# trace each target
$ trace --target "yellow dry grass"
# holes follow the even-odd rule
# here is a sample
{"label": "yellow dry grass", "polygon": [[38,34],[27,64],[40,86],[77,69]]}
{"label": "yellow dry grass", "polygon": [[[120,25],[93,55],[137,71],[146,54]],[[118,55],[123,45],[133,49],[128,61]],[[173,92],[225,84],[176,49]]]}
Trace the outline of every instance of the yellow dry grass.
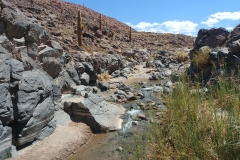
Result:
{"label": "yellow dry grass", "polygon": [[178,62],[183,62],[188,60],[189,59],[188,54],[182,51],[177,51],[176,53],[175,51],[176,59]]}
{"label": "yellow dry grass", "polygon": [[110,73],[106,72],[101,74],[98,76],[98,81],[109,81],[110,80],[109,75],[109,74]]}

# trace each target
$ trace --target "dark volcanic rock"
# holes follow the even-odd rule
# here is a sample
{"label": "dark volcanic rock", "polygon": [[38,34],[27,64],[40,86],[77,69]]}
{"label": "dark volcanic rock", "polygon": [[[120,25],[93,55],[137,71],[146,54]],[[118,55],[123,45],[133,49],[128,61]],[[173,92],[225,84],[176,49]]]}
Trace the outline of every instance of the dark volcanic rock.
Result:
{"label": "dark volcanic rock", "polygon": [[239,24],[230,32],[229,37],[227,41],[227,46],[232,42],[240,39],[240,24]]}
{"label": "dark volcanic rock", "polygon": [[34,111],[31,118],[27,123],[23,129],[20,133],[16,141],[16,145],[19,146],[23,145],[30,142],[34,141],[34,140],[46,125],[53,119],[54,115],[54,105],[52,100],[49,96],[49,98],[46,98],[43,102],[38,104],[34,110]]}
{"label": "dark volcanic rock", "polygon": [[61,59],[62,57],[62,53],[57,49],[55,49],[45,46],[45,48],[39,52],[38,56],[38,60],[40,61],[44,71],[46,71],[51,77],[56,78],[58,76],[62,69]]}
{"label": "dark volcanic rock", "polygon": [[110,86],[111,85],[107,82],[98,82],[98,87],[102,90],[100,91],[105,91],[109,90]]}
{"label": "dark volcanic rock", "polygon": [[229,38],[227,42],[227,47],[229,47],[229,50],[235,55],[239,56],[240,54],[240,44],[239,46],[240,40],[240,24],[236,26],[230,33]]}
{"label": "dark volcanic rock", "polygon": [[80,78],[82,86],[83,85],[89,85],[90,77],[87,73],[84,72],[81,76]]}
{"label": "dark volcanic rock", "polygon": [[209,30],[205,29],[200,29],[198,33],[197,37],[195,41],[194,46],[197,47],[207,46],[215,48],[215,47],[222,46],[226,41],[229,34],[229,32],[224,28],[213,28]]}
{"label": "dark volcanic rock", "polygon": [[16,38],[20,38],[24,37],[28,30],[28,26],[29,24],[25,17],[22,13],[18,12],[17,11],[10,8],[4,8],[1,13],[1,19],[5,22],[7,30],[6,29],[6,34],[9,39]]}
{"label": "dark volcanic rock", "polygon": [[20,80],[22,76],[24,70],[22,62],[19,61],[15,59],[11,59],[10,62],[11,72],[11,76],[13,79]]}
{"label": "dark volcanic rock", "polygon": [[52,119],[47,125],[45,128],[43,128],[36,138],[36,140],[42,140],[46,137],[50,136],[54,131],[56,128],[56,122],[57,124],[56,120]]}
{"label": "dark volcanic rock", "polygon": [[50,81],[48,77],[43,72],[36,70],[38,71],[27,71],[23,72],[23,74],[22,78],[19,83],[19,90],[17,93],[18,100],[17,102],[18,114],[17,112],[18,122],[22,123],[26,123],[30,118],[40,100],[44,99],[50,96],[53,89]]}
{"label": "dark volcanic rock", "polygon": [[10,55],[7,52],[2,46],[1,44],[0,46],[0,77],[1,83],[8,82],[10,81],[10,67],[9,63],[10,59]]}
{"label": "dark volcanic rock", "polygon": [[94,69],[91,63],[85,62],[81,63],[83,64],[85,68],[85,72],[90,76],[90,81],[96,81],[98,77],[97,74]]}
{"label": "dark volcanic rock", "polygon": [[66,71],[62,71],[59,75],[55,80],[56,84],[60,86],[61,92],[62,93],[75,93],[76,91],[75,86],[76,88],[76,86],[75,82],[74,82]]}
{"label": "dark volcanic rock", "polygon": [[21,46],[23,47],[19,47],[15,48],[15,50],[14,57],[20,61],[22,62],[24,70],[26,71],[34,69],[37,66],[33,59],[31,57],[35,58],[36,59],[35,53],[36,53],[37,56],[37,52],[35,52],[30,48],[33,48],[31,47]]}
{"label": "dark volcanic rock", "polygon": [[66,69],[66,70],[68,73],[70,78],[78,85],[82,84],[81,83],[80,78],[79,80],[79,75],[77,71],[74,66],[74,64],[69,64],[71,63],[67,64]]}
{"label": "dark volcanic rock", "polygon": [[39,45],[42,43],[45,44],[47,44],[50,39],[48,34],[46,30],[42,27],[37,24],[29,24],[29,29],[26,36],[25,37],[26,42],[29,43],[29,42],[31,43],[35,43]]}
{"label": "dark volcanic rock", "polygon": [[0,120],[1,120],[3,125],[6,125],[13,121],[13,106],[11,96],[9,92],[5,87],[6,86],[0,85]]}

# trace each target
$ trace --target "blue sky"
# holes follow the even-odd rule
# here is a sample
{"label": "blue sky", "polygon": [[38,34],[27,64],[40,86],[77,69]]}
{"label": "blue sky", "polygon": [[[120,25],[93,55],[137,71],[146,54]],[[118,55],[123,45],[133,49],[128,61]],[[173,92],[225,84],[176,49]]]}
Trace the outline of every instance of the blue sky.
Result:
{"label": "blue sky", "polygon": [[240,0],[172,0],[107,0],[64,0],[66,1],[82,5],[108,16],[112,17],[131,26],[135,29],[139,31],[145,31],[165,33],[167,32],[172,33],[176,33],[192,35],[197,35],[198,30],[202,28],[208,29],[214,27],[223,27],[229,30],[233,29],[237,24],[240,24]]}

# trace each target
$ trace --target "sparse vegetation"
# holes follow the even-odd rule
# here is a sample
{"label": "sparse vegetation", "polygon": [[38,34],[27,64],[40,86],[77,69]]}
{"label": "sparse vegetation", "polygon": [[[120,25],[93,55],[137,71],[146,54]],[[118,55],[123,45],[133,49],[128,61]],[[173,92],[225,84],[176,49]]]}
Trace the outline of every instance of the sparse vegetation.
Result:
{"label": "sparse vegetation", "polygon": [[179,62],[183,62],[188,60],[189,59],[188,54],[182,51],[179,51],[175,52],[176,56],[176,60]]}
{"label": "sparse vegetation", "polygon": [[[136,143],[136,147],[134,151],[136,159],[181,160],[196,160],[194,159],[203,160],[235,160],[240,159],[240,144],[239,146],[240,136],[239,128],[240,122],[240,114],[239,110],[240,102],[240,96],[238,92],[239,80],[231,77],[227,78],[223,75],[218,78],[218,84],[210,87],[207,93],[202,92],[199,83],[191,84],[184,75],[181,79],[181,85],[176,85],[173,93],[165,96],[167,106],[167,110],[162,118],[151,124],[142,137],[138,138]],[[196,92],[192,92],[194,88]]]}
{"label": "sparse vegetation", "polygon": [[99,30],[102,31],[102,14],[100,12],[99,19]]}
{"label": "sparse vegetation", "polygon": [[130,25],[129,32],[129,40],[131,43],[132,39],[132,29]]}
{"label": "sparse vegetation", "polygon": [[204,49],[197,51],[196,52],[193,56],[192,63],[193,61],[193,65],[199,69],[204,69],[206,66],[207,68],[209,63],[210,65],[210,58],[209,54],[210,50],[209,47],[205,47]]}
{"label": "sparse vegetation", "polygon": [[106,72],[101,74],[98,76],[98,81],[109,81],[110,79],[109,74],[110,73]]}
{"label": "sparse vegetation", "polygon": [[78,27],[77,25],[78,33],[78,45],[81,46],[83,45],[82,38],[82,33],[84,26],[82,25],[81,10],[78,10]]}

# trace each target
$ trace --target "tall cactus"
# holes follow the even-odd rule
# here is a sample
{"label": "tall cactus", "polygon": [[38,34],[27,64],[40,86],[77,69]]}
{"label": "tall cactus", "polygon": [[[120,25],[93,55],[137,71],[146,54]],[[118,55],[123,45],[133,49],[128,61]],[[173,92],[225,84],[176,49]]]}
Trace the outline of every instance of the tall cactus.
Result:
{"label": "tall cactus", "polygon": [[99,28],[101,32],[102,30],[102,14],[100,12],[99,21]]}
{"label": "tall cactus", "polygon": [[81,10],[78,10],[78,22],[77,26],[78,34],[78,45],[81,46],[83,45],[82,40],[82,35],[83,27],[82,23]]}
{"label": "tall cactus", "polygon": [[132,42],[132,29],[130,25],[129,36],[129,42]]}

